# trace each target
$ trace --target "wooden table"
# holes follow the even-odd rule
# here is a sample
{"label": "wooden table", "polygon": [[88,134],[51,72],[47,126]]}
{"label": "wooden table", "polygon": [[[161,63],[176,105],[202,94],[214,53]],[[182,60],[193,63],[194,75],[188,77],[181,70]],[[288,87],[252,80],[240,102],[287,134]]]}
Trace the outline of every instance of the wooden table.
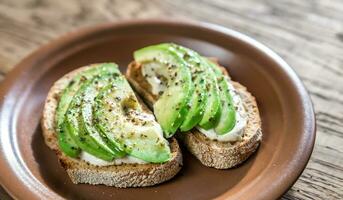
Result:
{"label": "wooden table", "polygon": [[[317,119],[317,135],[316,144],[310,162],[300,178],[290,190],[284,195],[282,199],[343,199],[343,0],[310,0],[306,1],[290,0],[275,1],[271,0],[253,1],[255,0],[234,1],[216,0],[212,1],[196,0],[187,1],[175,0],[161,1],[155,0],[151,1],[147,0],[140,1],[130,0],[122,1],[116,0],[78,1],[55,1],[33,0],[20,1],[10,0],[0,0],[0,80],[24,57],[41,45],[62,34],[77,28],[110,21],[117,21],[134,18],[154,18],[167,17],[188,18],[215,23],[237,30],[253,37],[270,47],[282,56],[295,70],[303,81],[310,93],[315,107]],[[10,197],[0,187],[0,199],[9,199]]]}

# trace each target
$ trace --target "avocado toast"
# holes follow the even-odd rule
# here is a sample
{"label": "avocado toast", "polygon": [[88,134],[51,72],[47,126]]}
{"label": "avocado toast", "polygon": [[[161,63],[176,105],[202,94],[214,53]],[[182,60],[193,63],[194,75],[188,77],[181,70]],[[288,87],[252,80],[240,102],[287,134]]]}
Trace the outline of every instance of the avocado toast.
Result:
{"label": "avocado toast", "polygon": [[123,75],[121,75],[116,64],[112,63],[101,63],[79,68],[67,74],[54,83],[48,94],[45,104],[41,123],[45,142],[57,155],[60,163],[67,172],[73,183],[101,184],[118,187],[137,187],[154,185],[170,179],[179,171],[182,165],[182,156],[177,142],[174,138],[167,140],[163,137],[162,129],[155,120],[153,115],[135,95]]}
{"label": "avocado toast", "polygon": [[[118,67],[115,63],[103,63],[91,65],[77,69],[67,74],[54,83],[48,94],[45,104],[41,123],[45,142],[57,155],[60,163],[67,172],[73,183],[101,184],[118,187],[135,187],[150,186],[169,180],[178,173],[182,166],[182,155],[176,138],[184,143],[187,149],[205,166],[221,169],[227,169],[235,166],[246,160],[258,147],[262,139],[261,122],[257,105],[255,98],[240,84],[231,80],[225,68],[220,66],[216,60],[207,58],[188,48],[171,43],[163,43],[142,48],[134,52],[134,61],[129,64],[126,73],[126,77],[121,74]],[[146,107],[144,103],[151,109],[153,113]],[[133,89],[140,96],[136,96]]]}
{"label": "avocado toast", "polygon": [[189,151],[194,155],[206,166],[222,169],[231,168],[245,161],[258,147],[262,139],[261,122],[257,105],[255,98],[240,84],[231,80],[226,70],[216,62],[200,55],[193,50],[171,43],[164,43],[143,48],[134,52],[135,61],[129,64],[126,76],[129,81],[136,91],[153,111],[167,138],[172,137],[175,133],[177,138],[181,139]]}

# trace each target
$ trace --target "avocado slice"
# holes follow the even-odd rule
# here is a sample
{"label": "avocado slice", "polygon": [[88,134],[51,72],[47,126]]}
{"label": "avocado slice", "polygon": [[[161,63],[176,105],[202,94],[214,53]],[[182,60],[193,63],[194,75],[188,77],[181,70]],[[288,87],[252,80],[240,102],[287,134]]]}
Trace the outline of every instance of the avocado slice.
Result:
{"label": "avocado slice", "polygon": [[216,126],[218,122],[222,112],[222,107],[221,103],[219,87],[216,76],[213,70],[210,66],[206,59],[207,58],[201,57],[202,62],[206,67],[207,71],[206,76],[208,83],[206,86],[208,98],[207,101],[207,105],[204,112],[203,116],[199,124],[200,127],[206,130],[210,129]]}
{"label": "avocado slice", "polygon": [[74,158],[78,157],[78,156],[81,151],[68,132],[66,125],[63,122],[60,126],[58,136],[58,142],[59,146],[64,153],[69,156]]}
{"label": "avocado slice", "polygon": [[80,154],[80,149],[70,135],[68,130],[64,122],[66,112],[75,94],[80,88],[82,83],[88,79],[90,79],[95,76],[102,71],[106,71],[110,73],[113,72],[117,72],[118,68],[114,64],[110,63],[103,63],[96,66],[92,67],[77,75],[72,79],[67,87],[63,91],[58,104],[56,111],[56,117],[55,115],[56,123],[56,130],[58,138],[59,145],[62,151],[67,155],[71,157],[76,157]]}
{"label": "avocado slice", "polygon": [[[209,83],[206,77],[207,69],[207,63],[204,63],[200,55],[193,51],[189,49],[175,44],[171,44],[186,62],[190,69],[194,86],[194,90],[190,102],[190,107],[188,111],[183,122],[180,127],[180,130],[184,132],[190,130],[198,124],[203,117],[207,102],[207,91],[206,87]],[[218,105],[217,107],[213,109],[218,109]]]}
{"label": "avocado slice", "polygon": [[153,115],[144,111],[127,81],[124,76],[119,76],[107,86],[101,90],[95,101],[94,113],[93,114],[99,130],[107,136],[108,140],[119,146],[123,149],[130,155],[148,162],[155,163],[162,163],[168,161],[171,156],[170,148],[168,142],[163,136],[163,132],[159,124],[155,120]]}
{"label": "avocado slice", "polygon": [[110,161],[117,157],[113,151],[107,147],[101,142],[101,138],[97,139],[96,138],[94,133],[90,134],[84,125],[81,114],[81,105],[86,93],[87,88],[92,87],[97,87],[91,84],[97,82],[93,80],[103,76],[107,76],[107,71],[100,72],[96,77],[92,78],[94,79],[87,80],[82,84],[80,89],[78,90],[70,104],[65,116],[65,124],[70,135],[78,146],[83,150],[103,160]]}
{"label": "avocado slice", "polygon": [[187,64],[171,44],[159,44],[157,45],[149,46],[138,50],[134,52],[134,57],[135,61],[142,64],[144,68],[152,68],[154,72],[167,79],[167,85],[166,89],[153,106],[154,113],[164,132],[165,137],[169,138],[174,134],[183,122],[186,115],[189,109],[189,105],[194,88],[190,70],[187,66]]}
{"label": "avocado slice", "polygon": [[83,98],[82,100],[80,114],[81,119],[79,120],[82,132],[78,133],[83,137],[87,138],[84,142],[91,140],[97,148],[103,150],[112,155],[116,158],[121,157],[127,154],[116,145],[111,144],[113,143],[108,142],[107,137],[97,130],[93,122],[93,111],[92,109],[95,103],[94,100],[99,93],[102,88],[106,86],[109,82],[113,81],[116,77],[120,75],[119,73],[112,73],[106,74],[100,76],[96,76],[84,90],[80,94]]}
{"label": "avocado slice", "polygon": [[229,81],[227,77],[223,75],[221,71],[214,62],[213,62],[208,59],[207,60],[207,61],[215,73],[218,83],[220,91],[220,95],[222,111],[219,119],[218,123],[215,128],[214,127],[216,133],[220,135],[227,133],[233,129],[236,123],[236,112],[233,104],[233,100],[229,89]]}

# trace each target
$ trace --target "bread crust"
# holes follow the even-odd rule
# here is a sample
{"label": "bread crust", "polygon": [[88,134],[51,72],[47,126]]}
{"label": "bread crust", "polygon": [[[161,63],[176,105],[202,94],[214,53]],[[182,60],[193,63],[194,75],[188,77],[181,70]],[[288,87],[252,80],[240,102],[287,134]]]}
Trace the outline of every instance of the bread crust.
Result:
{"label": "bread crust", "polygon": [[[243,162],[253,153],[256,151],[262,139],[261,121],[256,101],[254,97],[249,93],[245,87],[238,83],[232,81],[233,85],[242,99],[245,108],[248,114],[248,121],[241,141],[233,142],[223,142],[210,140],[196,129],[192,129],[191,131],[184,133],[178,133],[177,138],[181,140],[186,147],[203,165],[220,169],[226,169],[234,167]],[[126,76],[129,81],[134,88],[144,99],[151,109],[153,104],[158,98],[150,93],[150,86],[141,74],[141,65],[135,62],[129,64]],[[224,67],[219,67],[225,75],[229,76]]]}
{"label": "bread crust", "polygon": [[43,111],[43,116],[41,122],[41,126],[43,131],[43,135],[46,145],[55,152],[61,165],[66,171],[73,183],[85,183],[94,185],[101,184],[123,188],[130,187],[137,187],[150,186],[167,181],[176,175],[182,167],[182,154],[176,139],[169,140],[172,154],[171,160],[162,164],[128,164],[105,166],[96,166],[79,159],[75,159],[67,156],[59,149],[55,125],[56,123],[55,116],[56,110],[62,91],[69,83],[75,75],[93,66],[93,65],[79,68],[65,75],[54,83],[47,95]]}

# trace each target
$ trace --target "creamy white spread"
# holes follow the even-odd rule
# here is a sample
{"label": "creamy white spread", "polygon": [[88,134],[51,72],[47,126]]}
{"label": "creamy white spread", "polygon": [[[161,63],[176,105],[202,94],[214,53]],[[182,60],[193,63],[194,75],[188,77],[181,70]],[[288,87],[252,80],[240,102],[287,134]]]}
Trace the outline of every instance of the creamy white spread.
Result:
{"label": "creamy white spread", "polygon": [[147,77],[149,83],[154,83],[150,85],[152,86],[152,92],[154,95],[158,95],[159,93],[164,91],[165,90],[165,86],[166,85],[162,84],[161,80],[155,77]]}
{"label": "creamy white spread", "polygon": [[128,155],[122,158],[118,158],[113,160],[114,161],[106,161],[96,157],[84,151],[82,151],[80,155],[80,159],[89,163],[90,164],[98,166],[108,166],[112,165],[131,164],[143,164],[148,163],[142,160]]}
{"label": "creamy white spread", "polygon": [[216,133],[213,129],[206,130],[199,127],[196,128],[207,137],[212,140],[225,141],[237,141],[241,140],[246,126],[247,124],[247,114],[241,99],[239,95],[236,91],[232,84],[228,84],[229,86],[230,93],[232,97],[236,112],[236,123],[233,129],[230,131],[224,134],[220,135]]}
{"label": "creamy white spread", "polygon": [[160,64],[158,64],[151,62],[153,63],[149,63],[145,64],[141,71],[143,76],[145,77],[147,81],[150,85],[152,94],[157,95],[164,91],[166,88],[166,81],[161,79],[163,77],[167,77],[167,74],[165,74],[167,70],[163,69],[163,67],[161,68]]}
{"label": "creamy white spread", "polygon": [[237,141],[241,140],[244,132],[244,128],[245,128],[247,122],[245,118],[243,118],[237,111],[236,113],[236,123],[233,129],[230,131],[224,134],[220,135],[215,132],[214,129],[205,130],[200,127],[197,127],[197,129],[207,137],[212,140],[225,141]]}
{"label": "creamy white spread", "polygon": [[[230,82],[229,87],[230,93],[233,99],[233,103],[235,107],[236,111],[236,123],[233,129],[227,133],[220,135],[216,133],[214,129],[207,130],[197,127],[197,129],[207,137],[212,140],[223,141],[236,141],[241,140],[244,132],[244,130],[247,124],[247,115],[241,98]],[[152,91],[151,91],[154,95],[158,95],[161,91],[162,93],[166,88],[166,83],[157,77],[157,74],[161,74],[164,75],[160,65],[152,63],[150,63],[142,68],[142,75],[146,78],[147,82],[151,85]]]}

